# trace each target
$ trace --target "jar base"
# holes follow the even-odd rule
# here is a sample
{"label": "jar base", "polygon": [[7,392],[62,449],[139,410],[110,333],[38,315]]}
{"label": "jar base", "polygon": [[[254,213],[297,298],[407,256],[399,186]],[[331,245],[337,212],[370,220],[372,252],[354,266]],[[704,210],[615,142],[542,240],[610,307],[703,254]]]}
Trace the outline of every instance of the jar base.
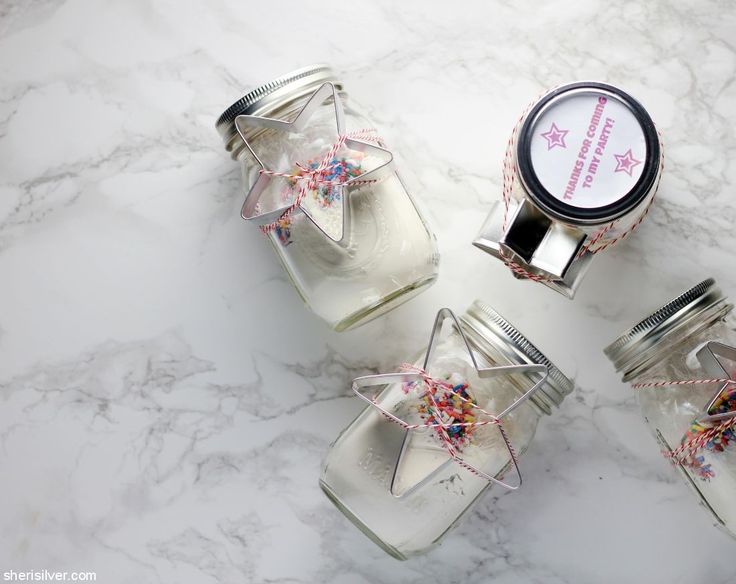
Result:
{"label": "jar base", "polygon": [[403,561],[409,559],[398,550],[383,541],[364,523],[344,505],[342,503],[334,491],[320,478],[319,483],[322,490],[330,501],[337,507],[340,512],[344,515],[365,535],[385,552],[396,559]]}
{"label": "jar base", "polygon": [[437,273],[428,277],[414,282],[404,287],[390,293],[375,303],[356,312],[348,316],[333,326],[334,330],[338,332],[342,332],[356,328],[392,310],[415,296],[434,283],[437,278]]}

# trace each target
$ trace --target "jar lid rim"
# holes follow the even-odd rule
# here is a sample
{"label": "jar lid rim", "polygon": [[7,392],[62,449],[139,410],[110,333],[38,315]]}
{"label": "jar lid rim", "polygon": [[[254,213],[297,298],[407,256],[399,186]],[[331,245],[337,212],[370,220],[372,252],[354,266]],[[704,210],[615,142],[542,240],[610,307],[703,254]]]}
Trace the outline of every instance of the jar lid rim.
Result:
{"label": "jar lid rim", "polygon": [[[521,123],[516,148],[516,163],[521,181],[532,200],[546,213],[556,219],[584,225],[601,225],[621,217],[638,207],[652,192],[656,185],[661,171],[661,159],[662,147],[658,132],[650,115],[640,102],[619,87],[604,82],[591,80],[568,83],[550,90],[535,102]],[[626,108],[638,123],[647,146],[642,175],[634,186],[614,202],[601,207],[583,208],[566,203],[554,195],[547,189],[538,176],[534,166],[531,148],[532,135],[542,114],[572,96],[590,92],[609,96]]]}
{"label": "jar lid rim", "polygon": [[214,125],[223,138],[227,142],[235,131],[234,120],[238,115],[253,115],[264,106],[269,97],[278,91],[288,86],[294,86],[294,89],[310,86],[329,81],[336,81],[332,68],[326,64],[313,64],[287,73],[257,87],[249,91],[225,110],[218,118]]}
{"label": "jar lid rim", "polygon": [[533,395],[532,400],[544,402],[543,409],[549,413],[550,405],[559,406],[563,400],[574,388],[574,383],[566,376],[533,344],[512,324],[486,303],[480,300],[475,300],[465,313],[460,317],[460,321],[487,342],[493,345],[497,345],[499,339],[504,341],[511,353],[510,358],[515,361],[545,365],[548,369],[548,379],[546,384],[539,390],[537,400]]}
{"label": "jar lid rim", "polygon": [[604,349],[604,353],[614,364],[617,370],[629,375],[635,368],[648,361],[647,357],[653,348],[666,337],[690,323],[699,315],[712,320],[727,314],[734,306],[727,303],[725,297],[717,286],[714,278],[708,278],[673,299],[636,324]]}

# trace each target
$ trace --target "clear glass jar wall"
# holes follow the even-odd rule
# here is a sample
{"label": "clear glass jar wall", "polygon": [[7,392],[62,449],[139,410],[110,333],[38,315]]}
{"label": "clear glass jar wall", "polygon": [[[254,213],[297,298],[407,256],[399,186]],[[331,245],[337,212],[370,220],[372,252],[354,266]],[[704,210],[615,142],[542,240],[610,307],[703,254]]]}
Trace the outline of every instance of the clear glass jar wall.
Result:
{"label": "clear glass jar wall", "polygon": [[[699,357],[699,352],[708,349],[707,344],[713,341],[736,348],[736,333],[730,306],[712,281],[708,280],[688,291],[650,316],[606,349],[608,355],[625,374],[624,379],[634,385],[644,419],[664,452],[671,452],[715,425],[698,423],[716,394],[730,392],[733,404],[736,400],[736,386],[724,387],[724,382],[647,387],[645,384],[723,378]],[[678,472],[719,526],[732,536],[736,536],[736,436],[730,431],[713,439],[684,459],[684,463],[676,466]],[[731,380],[736,378],[736,362],[720,358]]]}
{"label": "clear glass jar wall", "polygon": [[[349,212],[345,217],[345,239],[340,244],[333,241],[301,212],[292,213],[287,223],[270,232],[267,236],[300,295],[309,307],[338,331],[347,330],[382,314],[402,303],[430,285],[436,279],[439,260],[435,238],[397,173],[391,172],[379,180],[352,188],[346,196]],[[259,129],[245,136],[266,169],[298,174],[299,168],[317,165],[338,139],[334,99],[329,98],[308,119],[304,129],[294,134],[274,129]],[[326,82],[334,83],[343,107],[346,134],[375,127],[355,106],[327,68],[320,66],[295,72],[271,84],[279,98],[274,100],[265,85],[266,97],[242,110],[249,114],[293,121],[310,97]],[[241,164],[246,193],[259,178],[261,166],[232,128],[233,113],[224,112],[225,122],[218,122],[229,149]],[[345,176],[356,177],[384,163],[386,158],[376,149],[360,151],[343,148],[335,155],[335,169]],[[343,218],[341,207],[331,208],[334,192],[327,188],[313,189],[312,215],[317,216],[326,234],[339,235]],[[279,209],[293,202],[298,189],[283,179],[274,178],[260,198],[259,213]]]}
{"label": "clear glass jar wall", "polygon": [[[339,435],[326,458],[320,482],[322,489],[341,511],[363,532],[392,556],[402,559],[424,552],[439,541],[471,508],[490,485],[488,481],[453,461],[446,455],[438,461],[436,451],[426,446],[426,435],[417,434],[418,442],[408,448],[402,457],[403,441],[412,439],[412,433],[391,422],[376,408],[369,406]],[[480,367],[537,363],[547,365],[550,371],[548,380],[536,395],[503,418],[503,427],[516,454],[524,454],[534,436],[540,416],[551,412],[572,389],[572,383],[517,331],[487,305],[477,301],[459,321],[473,348]],[[479,379],[460,334],[454,329],[435,349],[428,373],[435,379],[464,379],[477,401],[488,412],[499,413],[514,402],[539,379],[528,374]],[[512,459],[499,432],[483,433],[483,470],[499,479],[510,470]],[[407,395],[399,383],[386,386],[376,400],[385,409],[396,412],[406,408]],[[423,354],[413,362],[418,366],[422,365]]]}

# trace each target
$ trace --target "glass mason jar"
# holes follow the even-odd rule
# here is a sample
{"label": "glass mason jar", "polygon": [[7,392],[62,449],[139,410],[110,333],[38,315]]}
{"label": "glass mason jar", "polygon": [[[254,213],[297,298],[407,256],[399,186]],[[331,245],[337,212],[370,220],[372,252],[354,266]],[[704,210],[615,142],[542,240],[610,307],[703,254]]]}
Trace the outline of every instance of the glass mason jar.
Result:
{"label": "glass mason jar", "polygon": [[623,375],[623,380],[631,382],[636,389],[639,403],[646,422],[668,458],[673,462],[683,478],[722,529],[736,537],[736,413],[736,384],[727,381],[736,379],[736,332],[727,319],[733,307],[720,292],[712,278],[694,287],[650,315],[606,348],[605,353]]}
{"label": "glass mason jar", "polygon": [[[451,332],[438,342],[433,334],[427,351],[401,371],[424,371],[435,380],[445,380],[452,389],[452,399],[435,395],[433,404],[438,407],[469,408],[474,422],[487,425],[468,428],[459,423],[458,413],[450,416],[446,436],[456,448],[454,461],[437,428],[426,427],[427,397],[407,389],[407,382],[385,381],[386,375],[373,376],[379,393],[373,398],[363,397],[371,403],[336,439],[324,461],[320,484],[329,499],[364,533],[389,554],[400,559],[425,552],[457,524],[493,483],[502,482],[504,475],[517,471],[516,456],[527,450],[542,415],[551,413],[572,390],[574,384],[516,329],[486,304],[477,300],[455,323]],[[522,371],[487,377],[483,369],[510,367]],[[488,422],[494,415],[502,422],[498,427]],[[368,377],[355,379],[353,389],[361,395],[356,386]],[[441,326],[442,310],[434,326]],[[456,391],[465,396],[465,401],[455,396]],[[421,423],[410,428],[412,419]]]}
{"label": "glass mason jar", "polygon": [[428,287],[437,278],[438,256],[436,241],[410,194],[393,168],[393,158],[365,116],[354,106],[328,66],[312,66],[287,74],[246,94],[219,117],[216,126],[233,158],[241,165],[246,198],[241,215],[261,226],[304,302],[338,332],[353,328],[392,309]]}
{"label": "glass mason jar", "polygon": [[662,147],[652,119],[639,102],[619,88],[603,83],[586,81],[564,85],[550,91],[529,106],[512,132],[503,167],[503,201],[494,205],[474,245],[504,262],[518,278],[539,281],[572,299],[594,254],[604,250],[625,237],[641,222],[653,200],[662,170]]}

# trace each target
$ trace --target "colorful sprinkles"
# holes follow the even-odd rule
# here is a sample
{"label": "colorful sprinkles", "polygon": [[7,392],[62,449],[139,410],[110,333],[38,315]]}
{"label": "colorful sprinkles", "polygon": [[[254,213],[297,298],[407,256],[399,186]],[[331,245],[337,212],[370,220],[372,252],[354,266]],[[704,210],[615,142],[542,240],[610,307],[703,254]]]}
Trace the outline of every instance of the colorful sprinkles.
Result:
{"label": "colorful sprinkles", "polygon": [[[402,417],[391,412],[380,404],[375,397],[370,398],[361,392],[361,388],[372,385],[386,385],[386,375],[368,376],[355,379],[352,387],[356,394],[375,407],[390,421],[398,424],[408,431],[423,429],[435,430],[430,437],[436,437],[454,461],[468,471],[488,481],[515,491],[520,485],[514,486],[503,481],[502,476],[489,474],[465,460],[458,452],[472,443],[484,449],[489,443],[476,435],[476,428],[483,426],[497,426],[500,437],[507,448],[513,466],[520,480],[517,455],[499,418],[478,405],[466,381],[456,372],[441,379],[432,377],[426,370],[413,364],[404,363],[397,374],[389,374],[390,378],[407,373],[397,380],[408,399],[402,403]],[[402,419],[405,413],[417,414],[411,422]]]}
{"label": "colorful sprinkles", "polygon": [[291,243],[291,221],[290,217],[280,217],[276,222],[274,229],[275,234],[282,245],[286,246]]}
{"label": "colorful sprinkles", "polygon": [[[440,441],[458,451],[469,444],[476,426],[478,405],[476,401],[470,393],[468,383],[457,374],[453,373],[434,383],[421,382],[422,388],[420,392],[417,412],[425,424],[432,427]],[[417,386],[420,382],[405,382],[402,389],[406,394],[417,390]]]}
{"label": "colorful sprinkles", "polygon": [[[721,453],[736,442],[736,427],[724,425],[722,431],[712,432],[712,426],[702,424],[695,419],[682,439],[682,444],[693,444],[703,442],[702,448],[713,453]],[[705,464],[704,456],[695,452],[690,452],[685,458],[681,460],[681,464],[691,469],[701,479],[707,481],[716,476],[711,464]],[[716,403],[710,413],[714,415],[728,413],[736,411],[736,387],[726,390]]]}
{"label": "colorful sprinkles", "polygon": [[[282,200],[287,201],[293,199],[295,190],[301,187],[301,182],[308,179],[313,187],[309,189],[312,197],[323,209],[329,208],[341,200],[342,190],[339,186],[364,173],[360,162],[343,157],[333,156],[323,170],[318,170],[323,160],[311,160],[304,164],[297,163],[289,174],[284,176],[287,180],[287,185],[282,192]],[[291,237],[291,216],[287,215],[278,219],[274,228],[276,234],[280,242],[284,245],[288,245],[292,242]]]}
{"label": "colorful sprinkles", "polygon": [[[704,454],[700,454],[703,449],[716,453],[723,452],[736,441],[736,415],[724,417],[719,423],[700,423],[702,418],[698,418],[693,421],[681,440],[681,444],[675,449],[671,451],[666,451],[662,453],[675,464],[690,468],[701,480],[708,481],[716,476],[711,464],[705,464]],[[651,389],[672,386],[683,386],[706,385],[717,383],[725,383],[726,387],[706,415],[712,416],[722,414],[736,414],[736,379],[713,379],[703,379],[672,381],[660,381],[632,384],[635,389]]]}

